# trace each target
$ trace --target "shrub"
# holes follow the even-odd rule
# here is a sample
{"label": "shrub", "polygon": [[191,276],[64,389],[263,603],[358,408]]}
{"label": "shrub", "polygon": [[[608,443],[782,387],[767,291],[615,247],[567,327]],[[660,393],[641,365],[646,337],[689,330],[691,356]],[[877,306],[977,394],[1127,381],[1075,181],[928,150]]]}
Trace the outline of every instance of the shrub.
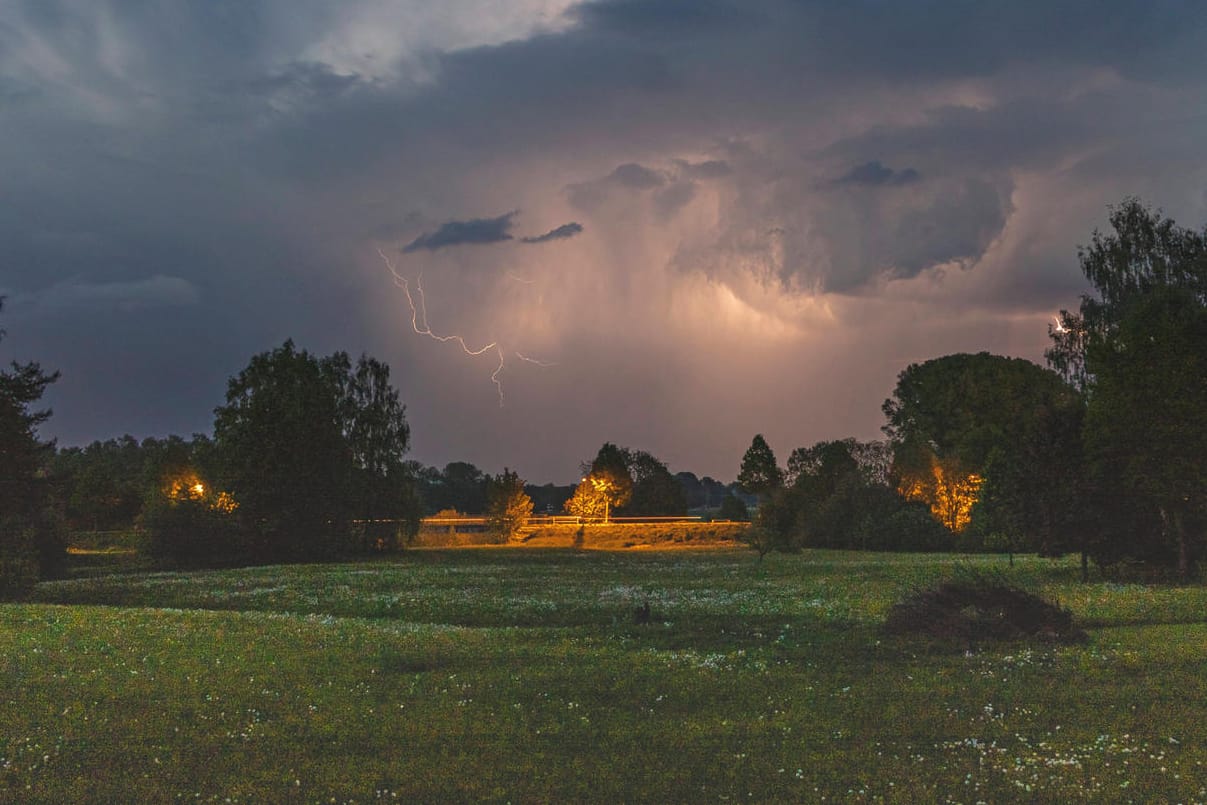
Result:
{"label": "shrub", "polygon": [[903,551],[947,551],[953,548],[953,534],[934,519],[923,504],[905,504],[887,517],[869,516],[860,523],[857,529],[857,539],[860,546],[872,550]]}
{"label": "shrub", "polygon": [[1085,633],[1075,626],[1069,611],[1011,583],[1002,574],[965,570],[933,587],[917,590],[890,608],[883,627],[886,634],[923,636],[939,642],[972,645],[979,641],[1036,638],[1054,642],[1078,642],[1085,639]]}
{"label": "shrub", "polygon": [[156,495],[143,513],[143,525],[147,533],[147,553],[158,562],[184,567],[212,567],[236,564],[250,560],[252,552],[231,514],[214,508],[204,500],[187,498],[176,500]]}

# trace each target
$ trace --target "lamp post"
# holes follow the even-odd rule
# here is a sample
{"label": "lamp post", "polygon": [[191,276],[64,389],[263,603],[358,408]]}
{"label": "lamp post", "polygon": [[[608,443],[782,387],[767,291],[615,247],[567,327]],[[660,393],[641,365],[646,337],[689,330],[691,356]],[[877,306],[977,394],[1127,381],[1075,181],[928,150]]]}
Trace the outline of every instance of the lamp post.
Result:
{"label": "lamp post", "polygon": [[604,524],[609,523],[609,515],[610,501],[609,492],[613,486],[611,480],[605,477],[598,477],[593,475],[583,479],[590,481],[595,492],[603,497],[605,508]]}

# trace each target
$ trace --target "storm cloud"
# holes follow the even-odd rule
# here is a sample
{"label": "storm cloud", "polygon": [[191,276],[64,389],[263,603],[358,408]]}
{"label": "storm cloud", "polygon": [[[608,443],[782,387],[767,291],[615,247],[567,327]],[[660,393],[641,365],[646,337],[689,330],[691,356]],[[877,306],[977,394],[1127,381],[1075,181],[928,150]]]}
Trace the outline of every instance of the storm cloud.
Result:
{"label": "storm cloud", "polygon": [[[551,0],[428,2],[269,0],[171,7],[106,0],[49,0],[0,5],[0,176],[0,288],[5,293],[3,358],[35,359],[64,373],[47,398],[56,413],[44,431],[67,445],[116,435],[206,432],[230,374],[289,336],[312,351],[365,351],[390,362],[407,405],[417,460],[517,467],[530,481],[568,480],[604,440],[649,450],[679,469],[731,479],[753,432],[763,432],[780,454],[822,438],[877,436],[883,400],[904,364],[949,352],[989,350],[1041,360],[1049,317],[1084,290],[1075,251],[1123,195],[1140,194],[1189,227],[1206,221],[1207,5],[1158,0],[1047,2],[894,4],[816,0]],[[430,329],[557,364],[549,368],[507,357],[501,410],[491,378],[499,356],[471,357],[414,333],[409,309],[380,255],[399,255],[397,270],[423,281]]]}
{"label": "storm cloud", "polygon": [[534,244],[543,243],[554,240],[567,239],[579,234],[583,231],[583,226],[576,222],[569,222],[539,236],[530,236],[521,238],[522,243]]}
{"label": "storm cloud", "polygon": [[422,250],[433,251],[451,246],[470,244],[489,244],[513,239],[509,232],[512,225],[512,220],[518,211],[513,211],[494,218],[480,218],[461,221],[450,221],[443,224],[433,232],[422,234],[401,249],[403,253],[411,253]]}
{"label": "storm cloud", "polygon": [[854,167],[847,173],[835,181],[836,184],[847,184],[877,186],[898,186],[912,183],[920,180],[921,176],[914,168],[905,168],[897,171],[884,166],[877,160],[873,160]]}

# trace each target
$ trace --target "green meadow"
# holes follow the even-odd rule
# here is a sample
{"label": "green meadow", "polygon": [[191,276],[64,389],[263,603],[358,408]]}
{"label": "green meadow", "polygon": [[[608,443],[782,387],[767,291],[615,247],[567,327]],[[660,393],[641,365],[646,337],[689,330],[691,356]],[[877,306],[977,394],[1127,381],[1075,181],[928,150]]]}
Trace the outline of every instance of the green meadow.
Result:
{"label": "green meadow", "polygon": [[[826,802],[1207,801],[1207,589],[1079,582],[1075,562],[1020,558],[1010,569],[1003,558],[806,551],[757,559],[749,550],[596,551],[484,548],[410,551],[387,560],[336,565],[298,565],[187,573],[112,572],[39,585],[34,603],[0,605],[0,800],[8,802],[450,802]],[[888,607],[906,592],[950,574],[961,563],[1001,568],[1012,579],[1069,607],[1091,638],[1083,645],[974,645],[955,651],[882,635],[878,627]],[[650,622],[640,624],[634,613],[647,602]]]}

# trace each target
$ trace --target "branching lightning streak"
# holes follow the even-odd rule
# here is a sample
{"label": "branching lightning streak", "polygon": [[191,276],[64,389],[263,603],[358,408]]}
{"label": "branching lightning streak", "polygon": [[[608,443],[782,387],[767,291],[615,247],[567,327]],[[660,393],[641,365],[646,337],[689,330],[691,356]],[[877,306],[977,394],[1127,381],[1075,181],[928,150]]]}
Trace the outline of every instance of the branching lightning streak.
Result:
{"label": "branching lightning streak", "polygon": [[536,359],[526,356],[518,351],[514,353],[516,357],[523,361],[547,368],[557,365],[555,362],[549,362]]}
{"label": "branching lightning streak", "polygon": [[[411,310],[412,329],[418,334],[426,336],[438,342],[456,342],[466,354],[472,357],[480,356],[492,350],[497,354],[498,364],[489,377],[496,388],[501,408],[504,404],[504,392],[501,376],[505,368],[505,354],[502,347],[496,340],[476,349],[471,348],[462,336],[457,334],[441,335],[434,333],[429,326],[427,319],[425,294],[422,285],[422,274],[415,278],[416,294],[412,296],[409,280],[399,272],[391,260],[379,246],[377,251],[393,278],[395,285],[402,289]],[[546,368],[555,364],[534,359],[515,351],[516,358]]]}

